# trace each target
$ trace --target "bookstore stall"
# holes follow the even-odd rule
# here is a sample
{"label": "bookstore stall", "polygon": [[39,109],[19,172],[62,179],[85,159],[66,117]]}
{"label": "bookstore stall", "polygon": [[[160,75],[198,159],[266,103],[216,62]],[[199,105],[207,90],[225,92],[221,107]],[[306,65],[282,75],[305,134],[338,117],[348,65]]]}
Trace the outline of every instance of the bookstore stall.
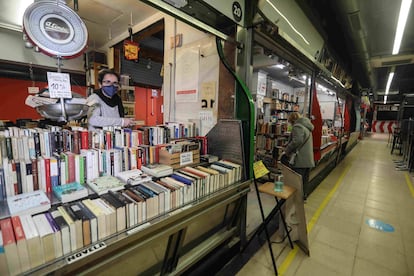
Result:
{"label": "bookstore stall", "polygon": [[[216,272],[240,253],[250,237],[246,230],[247,200],[253,177],[253,160],[261,159],[272,172],[279,174],[276,162],[288,134],[287,115],[294,111],[315,116],[320,133],[314,135],[316,160],[332,160],[340,142],[334,141],[347,129],[344,125],[349,98],[342,100],[335,93],[336,85],[329,87],[316,77],[322,57],[315,59],[314,54],[322,51],[322,39],[316,34],[307,53],[298,51],[287,37],[275,39],[273,20],[265,1],[259,1],[258,6],[267,24],[251,24],[254,16],[245,11],[255,10],[251,3],[235,1],[230,7],[217,0],[217,7],[201,6],[220,16],[220,22],[200,17],[207,10],[193,15],[186,7],[149,1],[151,6],[138,2],[137,9],[147,12],[149,17],[133,24],[133,18],[118,18],[125,23],[121,30],[100,46],[104,51],[87,51],[88,29],[92,28],[82,5],[76,11],[60,1],[38,1],[26,8],[23,24],[27,40],[21,41],[21,32],[9,30],[0,33],[17,51],[0,53],[1,58],[13,77],[5,73],[1,78],[7,91],[11,91],[0,112],[3,122],[0,132],[0,275],[93,274],[104,271],[109,274],[128,274],[141,275]],[[98,87],[97,74],[102,68],[112,68],[121,73],[119,95],[124,106],[126,118],[135,118],[135,127],[127,128],[110,126],[94,131],[87,131],[85,117],[88,111],[85,100]],[[58,22],[68,27],[66,37],[60,28],[48,29],[50,22]],[[254,55],[253,76],[249,76],[250,55]],[[247,26],[256,25],[252,44]],[[25,102],[23,108],[13,108],[12,101]],[[341,71],[337,67],[331,69],[340,80]],[[155,41],[158,47],[146,48]],[[15,56],[20,50],[25,55]],[[251,83],[250,92],[245,83]],[[39,31],[39,25],[47,27]]]}
{"label": "bookstore stall", "polygon": [[[284,33],[286,29],[277,36],[271,24],[267,22],[275,16],[268,11],[262,10],[264,21],[257,24],[254,30],[253,41],[253,72],[250,89],[255,99],[256,114],[255,151],[255,158],[263,161],[277,177],[279,171],[277,161],[290,134],[289,125],[287,121],[288,115],[292,112],[298,112],[305,116],[309,116],[315,127],[313,134],[315,167],[310,172],[309,187],[304,187],[305,193],[310,194],[317,186],[355,144],[359,135],[359,122],[360,114],[359,105],[360,99],[353,95],[351,80],[345,71],[330,52],[326,45],[319,44],[319,48],[315,49],[305,45],[287,45],[285,41],[296,34]],[[309,55],[316,52],[321,53],[310,59]],[[312,33],[313,40],[317,35]]]}
{"label": "bookstore stall", "polygon": [[[220,58],[214,46],[225,43],[166,14],[153,9],[154,17],[139,26],[144,30],[164,29],[165,37],[178,37],[175,45],[163,39],[163,67],[157,65],[156,59],[143,59],[139,66],[133,66],[138,61],[126,54],[126,49],[135,50],[133,30],[120,39],[111,41],[110,54],[103,56],[96,52],[85,54],[88,32],[82,20],[72,8],[60,2],[42,1],[30,5],[25,11],[23,28],[27,30],[27,40],[33,47],[20,47],[30,55],[46,60],[49,67],[26,64],[30,79],[7,81],[11,92],[32,86],[33,94],[23,93],[29,113],[0,113],[4,119],[0,133],[0,264],[0,275],[88,274],[94,274],[104,271],[109,274],[177,274],[206,269],[205,261],[221,263],[226,262],[240,250],[240,244],[246,241],[245,227],[247,194],[250,188],[248,151],[249,143],[244,137],[249,125],[237,119],[217,120],[218,116],[232,118],[234,107],[225,106],[235,89],[218,95],[218,88],[234,82],[234,78],[219,80],[228,70],[219,66]],[[133,128],[108,127],[95,131],[88,131],[83,120],[87,112],[85,99],[97,84],[96,77],[99,69],[117,67],[122,76],[120,94],[127,116],[138,121]],[[49,20],[67,24],[70,38],[51,32],[42,32],[36,29],[40,13]],[[162,83],[147,84],[144,90],[136,87],[145,80],[137,80],[138,73],[131,71],[143,65],[145,70],[163,74]],[[83,63],[85,55],[87,63],[83,81],[73,84],[72,75],[82,75],[76,66],[76,74],[70,74],[70,62],[76,60]],[[20,69],[26,60],[7,60]],[[137,102],[146,103],[143,114]],[[1,35],[18,36],[12,30]],[[78,87],[79,93],[75,96],[72,87]],[[125,48],[124,38],[131,43]],[[16,100],[12,95],[6,102]]]}

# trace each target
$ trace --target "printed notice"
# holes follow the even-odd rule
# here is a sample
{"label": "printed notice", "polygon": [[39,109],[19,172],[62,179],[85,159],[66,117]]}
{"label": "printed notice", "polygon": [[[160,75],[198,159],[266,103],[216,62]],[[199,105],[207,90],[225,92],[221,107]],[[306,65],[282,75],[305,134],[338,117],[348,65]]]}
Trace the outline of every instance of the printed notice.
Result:
{"label": "printed notice", "polygon": [[199,68],[199,47],[192,47],[194,48],[181,49],[177,49],[176,80],[176,102],[197,102],[198,96],[198,90]]}
{"label": "printed notice", "polygon": [[69,264],[70,264],[86,257],[96,252],[105,248],[106,248],[106,243],[104,242],[100,242],[93,245],[83,249],[67,257],[66,258],[66,263]]}
{"label": "printed notice", "polygon": [[265,175],[269,172],[265,165],[263,164],[262,160],[258,161],[253,164],[254,177],[257,179],[264,176]]}
{"label": "printed notice", "polygon": [[200,134],[203,136],[207,134],[214,126],[216,123],[214,119],[213,112],[212,110],[205,110],[199,112],[200,120]]}
{"label": "printed notice", "polygon": [[70,80],[69,74],[65,73],[47,72],[48,83],[48,87],[50,96],[50,98],[72,98]]}
{"label": "printed notice", "polygon": [[180,166],[189,165],[187,164],[192,164],[193,162],[193,152],[191,151],[187,152],[185,152],[180,154]]}
{"label": "printed notice", "polygon": [[213,109],[216,97],[216,82],[212,81],[210,82],[203,82],[201,85],[200,91],[201,97],[201,107],[204,109]]}

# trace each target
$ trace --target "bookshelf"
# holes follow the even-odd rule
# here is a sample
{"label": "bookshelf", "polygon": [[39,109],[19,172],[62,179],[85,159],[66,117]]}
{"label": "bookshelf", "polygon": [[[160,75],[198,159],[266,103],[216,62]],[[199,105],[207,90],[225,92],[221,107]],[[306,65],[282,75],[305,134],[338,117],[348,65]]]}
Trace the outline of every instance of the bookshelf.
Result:
{"label": "bookshelf", "polygon": [[[238,209],[233,207],[238,205],[248,195],[250,181],[245,181],[230,186],[220,192],[188,204],[167,214],[159,216],[150,221],[125,230],[75,252],[58,258],[46,264],[26,272],[26,274],[42,275],[49,274],[69,274],[83,272],[90,274],[98,274],[104,271],[109,275],[122,273],[138,275],[152,275],[163,272],[180,274],[199,261],[207,253],[212,251],[227,240],[233,238],[240,239],[239,225],[233,225],[233,219],[240,220],[242,215]],[[169,268],[163,267],[163,263],[168,263],[174,259],[178,261],[175,266]],[[178,245],[169,240],[178,238],[182,239],[184,244]],[[146,260],[138,265],[131,265],[132,260]],[[176,246],[180,247],[180,254],[172,252],[178,248]],[[213,229],[220,225],[220,230]]]}
{"label": "bookshelf", "polygon": [[136,117],[135,108],[135,88],[134,86],[122,85],[120,90],[120,94],[122,102],[124,107],[125,115],[126,118],[134,118]]}
{"label": "bookshelf", "polygon": [[258,109],[258,113],[256,121],[256,135],[255,154],[257,160],[263,160],[264,164],[270,169],[277,169],[277,161],[282,151],[282,147],[286,142],[289,136],[288,129],[288,123],[287,119],[290,113],[298,110],[299,107],[296,101],[291,101],[288,94],[282,95],[282,98],[278,97],[279,93],[275,93],[276,97],[263,97],[263,109]]}

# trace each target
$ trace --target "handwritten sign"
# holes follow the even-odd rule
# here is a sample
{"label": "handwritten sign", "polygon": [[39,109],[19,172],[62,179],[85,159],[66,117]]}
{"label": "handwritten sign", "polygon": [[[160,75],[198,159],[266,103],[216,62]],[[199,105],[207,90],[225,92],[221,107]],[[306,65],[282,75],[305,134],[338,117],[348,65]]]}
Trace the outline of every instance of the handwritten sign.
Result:
{"label": "handwritten sign", "polygon": [[263,163],[261,159],[260,161],[255,162],[253,165],[254,177],[257,179],[264,176],[265,175],[269,173],[269,171]]}
{"label": "handwritten sign", "polygon": [[50,95],[50,98],[72,98],[70,81],[69,74],[65,73],[47,72],[48,86],[49,91]]}

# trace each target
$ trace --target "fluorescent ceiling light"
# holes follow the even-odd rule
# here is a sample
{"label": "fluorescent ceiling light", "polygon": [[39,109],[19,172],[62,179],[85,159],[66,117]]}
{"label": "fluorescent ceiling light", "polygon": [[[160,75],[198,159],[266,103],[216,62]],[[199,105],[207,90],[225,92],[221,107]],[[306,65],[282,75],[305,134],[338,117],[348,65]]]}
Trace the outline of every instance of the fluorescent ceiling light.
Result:
{"label": "fluorescent ceiling light", "polygon": [[388,80],[386,86],[385,95],[388,95],[390,87],[391,84],[395,73],[394,72],[390,72],[389,75]]}
{"label": "fluorescent ceiling light", "polygon": [[269,66],[273,68],[284,69],[286,66],[282,64],[277,64],[275,65]]}
{"label": "fluorescent ceiling light", "polygon": [[382,103],[386,104],[387,100],[387,96],[384,96],[384,102]]}
{"label": "fluorescent ceiling light", "polygon": [[398,21],[396,32],[395,36],[393,49],[392,54],[395,55],[399,53],[399,51],[401,44],[402,39],[408,16],[409,13],[412,0],[402,0],[401,5]]}
{"label": "fluorescent ceiling light", "polygon": [[332,75],[331,74],[331,78],[338,84],[343,88],[345,88],[345,85],[343,84],[336,78]]}
{"label": "fluorescent ceiling light", "polygon": [[273,3],[272,3],[268,0],[265,1],[283,18],[292,29],[295,33],[299,35],[307,45],[311,45],[310,44],[307,40],[293,25],[286,17],[286,16],[279,11],[274,5]]}

